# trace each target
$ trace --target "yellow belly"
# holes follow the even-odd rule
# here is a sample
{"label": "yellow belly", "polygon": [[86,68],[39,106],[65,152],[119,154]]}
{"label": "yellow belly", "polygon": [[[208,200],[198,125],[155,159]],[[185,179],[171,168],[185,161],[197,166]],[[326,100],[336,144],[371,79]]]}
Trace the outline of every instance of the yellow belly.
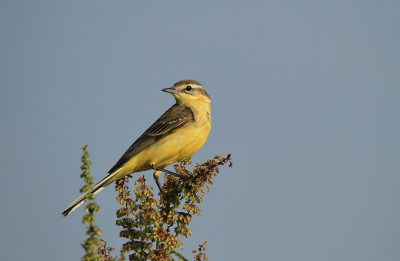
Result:
{"label": "yellow belly", "polygon": [[107,183],[107,185],[131,173],[149,170],[152,163],[159,168],[163,168],[175,162],[180,161],[192,156],[194,154],[203,146],[207,139],[211,128],[211,122],[207,120],[202,122],[202,124],[195,122],[190,123],[174,133],[166,137],[165,137],[136,155],[123,166]]}

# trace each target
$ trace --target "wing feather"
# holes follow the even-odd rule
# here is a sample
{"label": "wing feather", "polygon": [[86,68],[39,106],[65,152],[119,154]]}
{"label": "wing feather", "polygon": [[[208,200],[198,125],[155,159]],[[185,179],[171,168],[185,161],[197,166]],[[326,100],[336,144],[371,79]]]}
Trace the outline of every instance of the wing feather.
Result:
{"label": "wing feather", "polygon": [[194,113],[190,107],[181,105],[181,106],[175,104],[170,108],[155,122],[136,140],[122,156],[116,164],[110,169],[109,173],[113,172],[120,168],[133,157],[145,149],[149,147],[159,140],[175,132],[184,126],[188,123],[194,120]]}

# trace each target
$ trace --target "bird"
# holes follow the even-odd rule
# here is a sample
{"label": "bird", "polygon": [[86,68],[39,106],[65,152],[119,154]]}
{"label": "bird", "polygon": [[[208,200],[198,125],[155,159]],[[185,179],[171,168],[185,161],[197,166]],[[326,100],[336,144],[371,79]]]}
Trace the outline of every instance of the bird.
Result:
{"label": "bird", "polygon": [[[175,99],[176,103],[171,107],[146,130],[126,151],[112,168],[108,171],[108,175],[96,184],[93,188],[92,193],[96,194],[112,183],[127,175],[138,172],[149,170],[155,170],[153,176],[161,192],[162,190],[158,180],[158,177],[163,171],[170,174],[176,174],[166,170],[164,168],[172,163],[182,161],[189,158],[197,152],[205,143],[211,130],[211,107],[212,100],[202,85],[198,82],[194,80],[182,80],[175,83],[173,87],[161,89],[162,91],[173,95]],[[61,215],[66,216],[83,204],[85,199],[86,192],[65,208]]]}

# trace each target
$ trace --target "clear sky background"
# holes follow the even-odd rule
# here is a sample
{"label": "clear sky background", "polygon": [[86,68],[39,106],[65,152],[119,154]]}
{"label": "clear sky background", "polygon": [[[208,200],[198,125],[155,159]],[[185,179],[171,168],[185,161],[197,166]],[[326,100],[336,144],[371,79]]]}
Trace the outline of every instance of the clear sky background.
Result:
{"label": "clear sky background", "polygon": [[[80,243],[85,239],[85,227],[81,223],[82,207],[66,218],[61,216],[62,210],[79,195],[81,146],[88,144],[91,153],[92,171],[96,181],[100,180],[138,136],[174,103],[173,96],[159,91],[183,79],[194,79],[202,83],[213,100],[213,128],[207,143],[192,159],[200,163],[215,155],[232,154],[234,168],[224,167],[201,206],[202,214],[192,219],[193,236],[182,241],[185,245],[184,256],[193,257],[191,251],[206,239],[209,260],[400,260],[400,224],[400,1],[72,1],[15,1],[1,0],[0,5],[0,168],[0,251],[2,260],[79,260],[83,253]],[[115,189],[111,186],[98,195],[98,202],[102,207],[97,223],[103,230],[104,239],[119,251],[122,240],[118,236],[119,228],[114,225],[117,206]],[[146,172],[150,184],[154,185],[151,172]]]}

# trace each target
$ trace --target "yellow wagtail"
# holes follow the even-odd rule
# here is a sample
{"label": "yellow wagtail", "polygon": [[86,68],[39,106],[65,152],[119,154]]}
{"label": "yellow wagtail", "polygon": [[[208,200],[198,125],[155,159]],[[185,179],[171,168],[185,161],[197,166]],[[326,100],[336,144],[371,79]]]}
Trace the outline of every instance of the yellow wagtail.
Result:
{"label": "yellow wagtail", "polygon": [[[207,139],[211,129],[211,99],[203,87],[199,82],[192,80],[183,80],[174,84],[174,87],[162,89],[162,91],[170,93],[174,96],[176,103],[170,108],[137,139],[110,170],[107,176],[94,186],[92,193],[97,194],[107,186],[117,180],[127,175],[137,172],[153,169],[155,170],[153,175],[160,190],[161,188],[158,178],[162,171],[172,174],[176,174],[175,173],[164,170],[165,167],[175,162],[184,160],[190,157],[194,154],[203,146]],[[63,211],[62,215],[66,216],[84,203],[84,194],[74,201]]]}

